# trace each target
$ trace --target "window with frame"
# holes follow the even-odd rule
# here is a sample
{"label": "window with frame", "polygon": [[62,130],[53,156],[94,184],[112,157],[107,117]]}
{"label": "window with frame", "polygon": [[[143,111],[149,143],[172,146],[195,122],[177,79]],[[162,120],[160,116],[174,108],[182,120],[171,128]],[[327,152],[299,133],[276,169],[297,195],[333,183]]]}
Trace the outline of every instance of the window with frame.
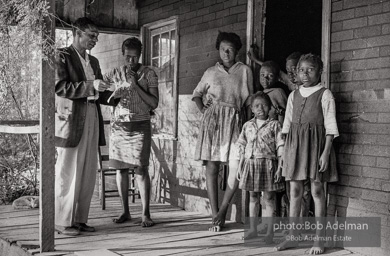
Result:
{"label": "window with frame", "polygon": [[177,138],[177,123],[178,95],[177,90],[178,44],[177,19],[173,17],[173,19],[161,21],[155,23],[144,25],[141,31],[142,35],[141,36],[144,46],[144,50],[143,63],[152,67],[158,76],[159,100],[159,104],[152,117],[152,128],[154,137],[165,138]]}

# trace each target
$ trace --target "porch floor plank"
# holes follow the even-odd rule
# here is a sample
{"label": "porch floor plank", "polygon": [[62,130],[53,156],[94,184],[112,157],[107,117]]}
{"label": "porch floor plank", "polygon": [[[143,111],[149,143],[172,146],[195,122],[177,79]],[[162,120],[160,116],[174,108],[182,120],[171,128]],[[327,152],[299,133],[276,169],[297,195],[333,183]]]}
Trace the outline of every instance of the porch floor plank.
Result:
{"label": "porch floor plank", "polygon": [[[241,239],[243,232],[243,225],[238,223],[228,222],[225,231],[217,233],[209,232],[210,217],[203,214],[184,211],[171,205],[152,203],[151,210],[153,219],[156,223],[155,227],[145,228],[140,227],[141,217],[140,219],[141,209],[140,200],[136,200],[136,204],[130,204],[130,209],[132,216],[132,220],[121,224],[112,223],[112,218],[117,217],[121,210],[121,206],[118,198],[108,198],[106,210],[102,211],[98,200],[94,198],[91,207],[88,224],[95,227],[97,231],[90,233],[84,233],[80,236],[74,237],[65,236],[55,233],[55,252],[47,253],[39,253],[39,249],[30,249],[26,255],[37,255],[41,256],[56,255],[71,256],[77,252],[107,249],[120,255],[154,256],[159,255],[184,255],[188,256],[197,255],[268,255],[272,256],[281,255],[305,255],[310,248],[302,248],[280,252],[274,252],[272,247],[246,246]],[[10,206],[0,206],[0,239],[27,247],[39,245],[38,235],[39,231],[39,211],[35,209],[29,210],[15,210]],[[336,256],[351,255],[350,251],[339,249],[331,249],[326,255]]]}

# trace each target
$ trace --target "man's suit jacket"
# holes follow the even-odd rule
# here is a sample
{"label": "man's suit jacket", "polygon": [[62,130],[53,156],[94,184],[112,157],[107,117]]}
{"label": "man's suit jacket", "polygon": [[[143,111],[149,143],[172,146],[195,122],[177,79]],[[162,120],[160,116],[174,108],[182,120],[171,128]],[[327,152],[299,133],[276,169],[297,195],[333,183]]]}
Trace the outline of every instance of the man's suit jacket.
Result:
{"label": "man's suit jacket", "polygon": [[[55,86],[56,97],[55,108],[55,143],[57,147],[76,147],[79,143],[83,132],[85,119],[87,110],[87,97],[95,95],[96,92],[93,86],[93,81],[87,81],[82,64],[76,51],[72,46],[61,49],[56,59]],[[105,101],[113,92],[99,93],[99,99],[96,103],[98,113],[99,125],[99,145],[105,145],[104,128],[103,119],[100,107],[100,100]],[[96,79],[103,79],[98,60],[89,54],[90,63]]]}

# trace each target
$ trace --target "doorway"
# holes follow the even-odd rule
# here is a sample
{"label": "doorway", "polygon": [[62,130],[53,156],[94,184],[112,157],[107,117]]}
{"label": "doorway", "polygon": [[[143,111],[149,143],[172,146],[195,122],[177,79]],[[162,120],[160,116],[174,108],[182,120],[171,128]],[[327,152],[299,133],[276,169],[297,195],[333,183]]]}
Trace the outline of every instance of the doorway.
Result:
{"label": "doorway", "polygon": [[[252,43],[259,48],[259,56],[262,61],[273,60],[278,63],[281,69],[285,71],[285,58],[294,52],[311,53],[321,55],[324,65],[321,81],[325,87],[329,87],[330,30],[331,0],[248,0],[248,4],[253,11],[253,13],[248,12],[248,30],[253,32],[247,34],[247,50]],[[262,90],[259,80],[259,74],[260,66],[252,63],[255,91]],[[249,192],[243,192],[242,197],[243,212],[242,216],[248,216],[248,212]],[[259,213],[261,216],[262,210]]]}
{"label": "doorway", "polygon": [[293,52],[313,53],[321,56],[322,38],[322,4],[323,0],[269,0],[266,1],[265,14],[264,45],[264,60],[273,60],[277,62],[284,71],[286,57]]}

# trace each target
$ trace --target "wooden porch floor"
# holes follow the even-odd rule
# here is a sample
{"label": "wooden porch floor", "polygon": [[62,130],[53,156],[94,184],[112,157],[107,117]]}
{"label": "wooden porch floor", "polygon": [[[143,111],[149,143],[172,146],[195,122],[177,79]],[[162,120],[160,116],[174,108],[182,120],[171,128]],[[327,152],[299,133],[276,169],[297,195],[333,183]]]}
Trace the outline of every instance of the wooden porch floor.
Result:
{"label": "wooden porch floor", "polygon": [[[294,249],[282,252],[274,252],[272,247],[246,247],[240,239],[243,233],[243,224],[228,222],[225,232],[215,233],[207,231],[210,221],[210,217],[202,214],[184,211],[166,204],[152,204],[151,209],[153,219],[156,223],[155,227],[147,228],[140,227],[140,218],[141,208],[139,200],[134,204],[129,205],[134,220],[121,224],[114,224],[111,219],[117,216],[120,211],[119,198],[110,198],[107,203],[107,210],[101,210],[98,200],[94,199],[91,206],[89,225],[94,226],[97,231],[93,233],[85,233],[77,237],[72,237],[56,234],[55,246],[56,252],[40,254],[37,248],[39,243],[38,238],[39,227],[38,225],[39,213],[38,209],[30,210],[13,210],[11,206],[0,206],[0,239],[2,243],[8,242],[17,245],[18,252],[13,255],[66,255],[85,255],[89,251],[106,249],[119,255],[154,255],[243,255],[306,255],[309,248]],[[326,255],[336,256],[345,255],[358,255],[346,250],[338,249],[327,250]],[[27,248],[26,252],[20,253],[20,247]],[[96,252],[87,255],[105,255]]]}

